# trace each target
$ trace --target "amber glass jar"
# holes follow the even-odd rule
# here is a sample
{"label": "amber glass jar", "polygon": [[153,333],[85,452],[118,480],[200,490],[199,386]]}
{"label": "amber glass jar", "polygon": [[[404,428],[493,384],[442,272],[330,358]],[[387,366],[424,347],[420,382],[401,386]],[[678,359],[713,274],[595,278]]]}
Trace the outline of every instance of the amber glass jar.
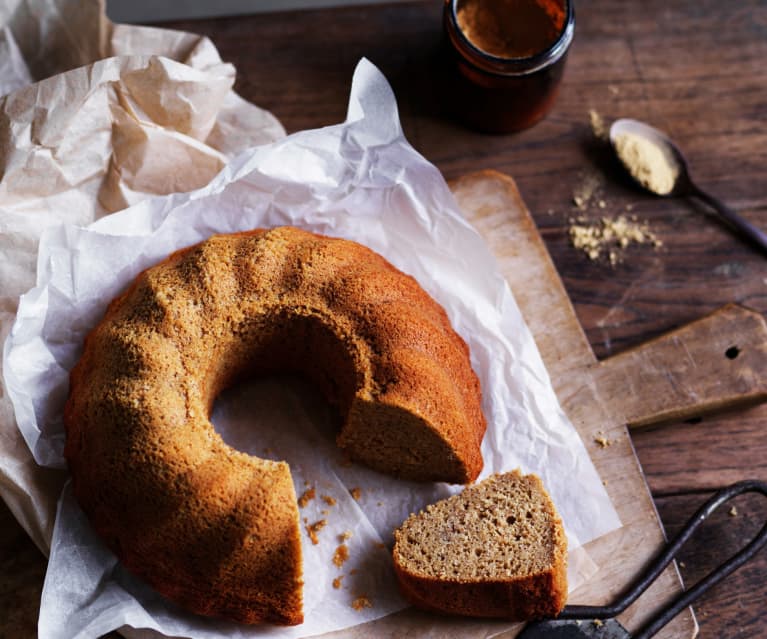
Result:
{"label": "amber glass jar", "polygon": [[575,23],[573,0],[445,0],[443,14],[449,72],[449,101],[456,117],[472,128],[485,132],[502,133],[517,131],[532,126],[546,115],[553,105],[563,72],[569,46],[573,38]]}

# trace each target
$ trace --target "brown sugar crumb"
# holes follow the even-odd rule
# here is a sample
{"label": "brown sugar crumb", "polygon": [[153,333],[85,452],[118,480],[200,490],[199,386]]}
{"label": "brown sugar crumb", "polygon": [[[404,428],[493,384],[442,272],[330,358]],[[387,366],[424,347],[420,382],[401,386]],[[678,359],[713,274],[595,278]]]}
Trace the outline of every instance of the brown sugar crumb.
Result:
{"label": "brown sugar crumb", "polygon": [[338,536],[340,541],[342,542],[346,541],[352,537],[353,535],[352,531],[348,530],[342,533]]}
{"label": "brown sugar crumb", "polygon": [[342,581],[344,576],[342,575],[337,577],[333,580],[332,585],[334,589],[340,589],[342,584]]}
{"label": "brown sugar crumb", "polygon": [[302,508],[306,507],[310,501],[316,498],[316,492],[315,488],[309,488],[299,497],[298,502],[299,507]]}
{"label": "brown sugar crumb", "polygon": [[361,489],[357,487],[355,487],[349,490],[352,497],[358,502],[361,497]]}
{"label": "brown sugar crumb", "polygon": [[349,558],[349,547],[345,544],[340,544],[336,549],[332,560],[334,565],[340,568]]}
{"label": "brown sugar crumb", "polygon": [[324,502],[330,506],[332,506],[336,504],[336,499],[333,497],[329,495],[322,495],[321,498]]}
{"label": "brown sugar crumb", "polygon": [[372,603],[368,597],[363,595],[357,597],[353,600],[351,605],[355,610],[359,611],[365,608],[372,608]]}
{"label": "brown sugar crumb", "polygon": [[307,532],[313,544],[316,545],[319,543],[318,534],[320,530],[326,526],[328,520],[322,519],[314,523],[306,526]]}

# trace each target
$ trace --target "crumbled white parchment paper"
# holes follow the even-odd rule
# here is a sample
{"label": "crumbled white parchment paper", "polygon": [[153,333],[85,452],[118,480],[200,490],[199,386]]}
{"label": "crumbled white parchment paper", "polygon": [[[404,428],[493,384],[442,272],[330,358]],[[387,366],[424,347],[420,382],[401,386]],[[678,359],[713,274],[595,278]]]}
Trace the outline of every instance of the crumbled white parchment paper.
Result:
{"label": "crumbled white parchment paper", "polygon": [[[355,72],[346,123],[299,133],[241,154],[204,188],[188,193],[152,198],[84,227],[68,224],[48,229],[41,239],[36,287],[21,298],[17,320],[4,348],[5,381],[22,432],[39,465],[64,467],[61,410],[67,394],[69,370],[77,360],[85,334],[99,319],[107,305],[142,269],[212,234],[291,224],[325,234],[349,238],[367,245],[416,278],[445,308],[453,325],[470,345],[473,365],[481,378],[488,429],[483,443],[484,475],[518,468],[541,475],[564,520],[572,549],[620,526],[619,519],[578,434],[561,409],[533,339],[491,253],[475,230],[466,223],[439,171],[409,146],[400,129],[395,98],[385,78],[364,59]],[[218,400],[212,419],[228,443],[258,455],[288,460],[298,493],[315,486],[317,495],[302,512],[307,524],[326,519],[315,546],[304,534],[306,622],[297,628],[246,627],[205,620],[178,612],[124,572],[93,535],[67,489],[60,502],[41,610],[40,637],[86,637],[125,625],[157,630],[171,636],[210,637],[306,636],[354,625],[395,611],[404,606],[397,592],[384,545],[407,514],[458,489],[447,485],[407,483],[343,462],[320,403],[303,389],[267,380],[240,386]],[[345,530],[351,531],[349,561],[338,568],[331,560]],[[363,596],[373,605],[357,610],[350,603]],[[342,575],[341,589],[331,585]]]}
{"label": "crumbled white parchment paper", "polygon": [[[228,161],[247,148],[283,137],[286,131],[272,114],[242,99],[233,90],[235,67],[222,61],[211,40],[196,34],[157,28],[115,24],[104,16],[103,0],[0,0],[0,341],[4,341],[15,319],[19,296],[34,286],[38,241],[45,227],[66,223],[84,226],[99,218],[150,196],[196,189],[208,183]],[[43,553],[49,553],[58,496],[65,478],[62,472],[40,467],[29,452],[17,427],[8,395],[0,383],[0,496]]]}

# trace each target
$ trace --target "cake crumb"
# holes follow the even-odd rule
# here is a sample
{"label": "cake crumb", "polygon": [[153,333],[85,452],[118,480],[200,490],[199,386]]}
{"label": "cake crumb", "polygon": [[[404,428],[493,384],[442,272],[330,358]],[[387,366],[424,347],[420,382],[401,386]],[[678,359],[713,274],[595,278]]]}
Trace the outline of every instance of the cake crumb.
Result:
{"label": "cake crumb", "polygon": [[319,531],[327,525],[327,520],[321,519],[314,523],[306,526],[307,532],[313,544],[316,545],[319,543],[318,535]]}
{"label": "cake crumb", "polygon": [[312,501],[316,496],[316,491],[313,487],[304,491],[304,493],[300,496],[298,500],[298,504],[300,508],[305,508],[311,500]]}
{"label": "cake crumb", "polygon": [[334,565],[340,568],[349,558],[349,547],[345,544],[340,544],[336,549],[332,560]]}
{"label": "cake crumb", "polygon": [[609,439],[608,439],[603,435],[599,435],[594,438],[594,442],[598,444],[602,449],[606,448],[611,445],[611,443]]}
{"label": "cake crumb", "polygon": [[687,567],[686,566],[685,562],[681,561],[678,562],[679,567],[683,569]]}
{"label": "cake crumb", "polygon": [[593,625],[598,628],[602,627],[605,624],[599,619],[594,619],[593,621]]}
{"label": "cake crumb", "polygon": [[355,610],[360,611],[365,608],[372,608],[372,603],[368,597],[364,595],[360,595],[353,600],[351,605]]}
{"label": "cake crumb", "polygon": [[738,514],[737,508],[734,506],[732,506],[728,512],[729,516],[734,517],[736,517]]}
{"label": "cake crumb", "polygon": [[338,536],[338,537],[341,542],[343,542],[349,539],[353,536],[353,534],[351,530],[347,530],[343,532]]}
{"label": "cake crumb", "polygon": [[344,577],[345,576],[341,575],[333,579],[332,586],[335,589],[340,589],[342,585],[342,581]]}
{"label": "cake crumb", "polygon": [[350,493],[353,498],[358,502],[361,497],[361,489],[357,487],[355,487],[350,489]]}
{"label": "cake crumb", "polygon": [[321,495],[321,499],[327,504],[330,506],[332,506],[336,504],[336,499],[333,497],[329,495]]}

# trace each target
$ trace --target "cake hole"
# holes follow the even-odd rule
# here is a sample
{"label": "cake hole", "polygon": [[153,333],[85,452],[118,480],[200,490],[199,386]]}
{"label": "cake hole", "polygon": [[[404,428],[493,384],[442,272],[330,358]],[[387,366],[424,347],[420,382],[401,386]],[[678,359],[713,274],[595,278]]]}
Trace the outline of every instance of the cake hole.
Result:
{"label": "cake hole", "polygon": [[480,557],[483,553],[482,549],[478,548],[476,549],[475,550],[475,555],[478,557]]}
{"label": "cake hole", "polygon": [[515,516],[511,515],[506,518],[506,523],[510,525],[513,525],[517,521]]}
{"label": "cake hole", "polygon": [[532,519],[533,517],[533,513],[529,511],[527,511],[526,516],[527,519]]}
{"label": "cake hole", "polygon": [[739,347],[735,346],[730,346],[725,352],[725,356],[729,359],[733,360],[737,358],[741,351],[740,351]]}

